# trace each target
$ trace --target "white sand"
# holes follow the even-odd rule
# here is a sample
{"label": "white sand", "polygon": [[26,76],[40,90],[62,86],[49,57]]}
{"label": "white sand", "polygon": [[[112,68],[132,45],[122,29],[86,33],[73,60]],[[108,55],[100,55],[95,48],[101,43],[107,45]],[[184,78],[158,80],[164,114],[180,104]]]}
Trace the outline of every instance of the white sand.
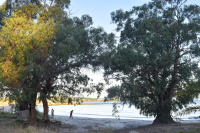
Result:
{"label": "white sand", "polygon": [[52,120],[61,121],[63,125],[68,125],[69,129],[65,129],[64,132],[70,132],[72,131],[74,133],[88,133],[90,129],[91,130],[98,130],[107,128],[111,128],[112,130],[116,129],[127,128],[132,128],[136,127],[149,125],[152,124],[153,121],[138,120],[130,119],[124,119],[116,120],[118,119],[100,118],[95,118],[77,117],[72,118],[74,119],[69,119],[69,116],[60,116],[56,115]]}
{"label": "white sand", "polygon": [[64,124],[69,124],[82,127],[82,128],[87,127],[91,127],[89,126],[96,127],[110,127],[118,129],[126,127],[136,127],[143,126],[147,125],[152,124],[153,121],[147,120],[148,121],[143,120],[129,119],[119,119],[121,120],[106,118],[94,118],[78,117],[74,117],[73,119],[69,119],[69,116],[59,116],[57,115],[53,117],[55,120],[60,121]]}

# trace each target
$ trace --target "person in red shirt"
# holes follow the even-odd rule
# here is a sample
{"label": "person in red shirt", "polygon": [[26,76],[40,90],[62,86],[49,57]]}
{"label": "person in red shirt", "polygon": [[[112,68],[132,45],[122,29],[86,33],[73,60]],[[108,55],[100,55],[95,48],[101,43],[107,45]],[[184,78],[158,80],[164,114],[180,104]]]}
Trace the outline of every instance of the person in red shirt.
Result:
{"label": "person in red shirt", "polygon": [[70,115],[69,119],[72,118],[73,120],[72,112],[73,114],[73,109],[70,113]]}

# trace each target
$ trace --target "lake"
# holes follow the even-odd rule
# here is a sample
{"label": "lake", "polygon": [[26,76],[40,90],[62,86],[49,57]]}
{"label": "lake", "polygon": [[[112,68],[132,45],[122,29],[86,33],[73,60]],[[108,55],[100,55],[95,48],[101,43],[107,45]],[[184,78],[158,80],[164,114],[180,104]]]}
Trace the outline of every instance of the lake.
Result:
{"label": "lake", "polygon": [[[71,105],[59,105],[49,106],[49,115],[52,108],[54,109],[54,115],[69,116],[71,110],[74,110],[73,115],[75,117],[79,117],[98,118],[111,118],[115,119],[115,116],[112,116],[112,109],[113,105],[111,104],[102,104],[98,105],[75,105],[77,106]],[[153,120],[156,118],[152,117],[147,117],[143,115],[140,114],[139,109],[136,109],[133,105],[130,109],[129,106],[127,104],[123,106],[121,105],[119,103],[119,108],[120,114],[119,112],[120,119],[129,119],[148,120]],[[196,117],[200,116],[200,112],[195,112],[197,113],[192,113],[192,114],[181,117],[181,120],[195,120],[194,117]],[[41,112],[43,112],[43,106],[37,106],[37,110]],[[198,105],[200,104],[200,100],[193,100],[197,103],[195,104]],[[96,103],[98,102],[99,103],[101,101],[92,101]],[[110,103],[113,103],[117,101],[115,101],[110,101]],[[88,102],[91,103],[93,102]],[[123,107],[123,109],[121,108]]]}

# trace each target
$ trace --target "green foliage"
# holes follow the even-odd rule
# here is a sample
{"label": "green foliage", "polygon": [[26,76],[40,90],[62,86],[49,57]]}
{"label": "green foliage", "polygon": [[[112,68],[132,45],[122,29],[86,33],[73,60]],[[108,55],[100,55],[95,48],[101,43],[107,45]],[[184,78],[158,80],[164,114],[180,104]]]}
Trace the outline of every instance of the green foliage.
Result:
{"label": "green foliage", "polygon": [[143,6],[134,7],[129,11],[118,10],[111,13],[112,22],[117,24],[117,28],[116,30],[121,32],[120,38],[120,42],[117,47],[112,50],[109,54],[105,55],[104,59],[105,77],[108,81],[113,78],[122,81],[121,86],[111,87],[108,91],[108,98],[119,97],[123,103],[129,103],[130,105],[135,105],[136,108],[140,109],[140,113],[149,116],[157,116],[158,120],[162,119],[160,122],[168,121],[168,117],[171,121],[171,111],[176,111],[182,108],[192,101],[192,97],[178,101],[173,99],[174,95],[182,90],[189,82],[194,81],[193,75],[195,78],[198,70],[198,61],[193,59],[199,55],[197,51],[199,50],[199,39],[198,35],[200,31],[200,7],[196,5],[185,5],[185,0],[173,0],[175,1],[167,0],[163,1],[157,0],[153,0],[147,4],[141,5]]}
{"label": "green foliage", "polygon": [[4,107],[0,109],[1,115],[4,114]]}
{"label": "green foliage", "polygon": [[[181,101],[182,99],[182,101],[189,98],[190,97],[194,98],[198,98],[198,97],[200,93],[200,82],[194,82],[190,83],[186,86],[184,90],[176,94],[178,100]],[[176,113],[176,116],[181,116],[193,113],[200,111],[200,106],[192,106],[188,107]]]}
{"label": "green foliage", "polygon": [[22,124],[23,124],[24,121],[22,120],[15,120],[15,122]]}
{"label": "green foliage", "polygon": [[118,107],[116,103],[113,103],[112,115],[115,116],[116,119],[119,120],[120,120],[119,111]]}
{"label": "green foliage", "polygon": [[[0,65],[2,74],[1,77],[4,82],[5,83],[9,84],[14,87],[17,87],[17,80],[24,81],[24,78],[27,73],[24,73],[28,70],[33,69],[34,65],[30,62],[33,62],[33,57],[37,57],[36,55],[40,54],[40,60],[46,53],[46,52],[50,47],[49,41],[46,41],[53,37],[53,26],[50,20],[48,23],[40,22],[37,23],[33,21],[31,15],[36,15],[39,10],[36,5],[32,4],[28,4],[23,6],[16,11],[11,17],[5,20],[5,26],[2,27],[0,35],[1,37],[1,42],[3,42],[1,45],[1,52],[0,50],[1,57],[1,61]],[[40,69],[41,68],[36,66],[35,65],[36,69]]]}
{"label": "green foliage", "polygon": [[[70,18],[64,10],[68,7],[70,0],[53,0],[55,1],[29,0],[20,2],[11,0],[6,2],[5,11],[10,11],[7,16],[3,19],[4,24],[1,28],[0,37],[0,74],[0,81],[6,85],[3,90],[7,90],[5,95],[10,98],[11,101],[15,101],[19,104],[35,103],[37,94],[39,91],[39,100],[45,102],[47,99],[64,101],[71,96],[82,94],[84,92],[90,93],[96,91],[101,92],[104,87],[103,83],[97,84],[89,84],[90,80],[87,75],[81,72],[81,68],[92,68],[94,71],[99,69],[101,62],[100,57],[109,47],[115,43],[113,34],[107,34],[101,27],[97,28],[91,27],[92,23],[92,18],[87,15],[83,15],[82,18]],[[77,104],[80,101],[76,99]]]}
{"label": "green foliage", "polygon": [[188,108],[182,110],[176,114],[176,116],[180,116],[187,115],[192,113],[199,112],[200,110],[200,106],[194,106],[190,107],[186,107]]}
{"label": "green foliage", "polygon": [[176,98],[180,100],[187,99],[187,98],[192,96],[194,98],[198,98],[198,96],[200,93],[200,82],[199,81],[197,82],[192,82],[187,85],[183,91],[179,92],[175,95],[178,97]]}

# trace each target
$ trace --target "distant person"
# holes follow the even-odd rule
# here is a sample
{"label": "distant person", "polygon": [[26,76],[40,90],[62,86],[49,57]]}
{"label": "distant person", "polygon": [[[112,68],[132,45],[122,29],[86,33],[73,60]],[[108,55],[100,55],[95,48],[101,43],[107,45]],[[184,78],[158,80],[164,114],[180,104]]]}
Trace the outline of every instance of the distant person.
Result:
{"label": "distant person", "polygon": [[73,109],[70,113],[70,115],[69,119],[72,118],[73,119],[72,113],[73,115]]}
{"label": "distant person", "polygon": [[53,117],[54,115],[54,110],[52,108],[51,113]]}
{"label": "distant person", "polygon": [[28,104],[28,107],[30,115],[31,115],[31,104]]}

